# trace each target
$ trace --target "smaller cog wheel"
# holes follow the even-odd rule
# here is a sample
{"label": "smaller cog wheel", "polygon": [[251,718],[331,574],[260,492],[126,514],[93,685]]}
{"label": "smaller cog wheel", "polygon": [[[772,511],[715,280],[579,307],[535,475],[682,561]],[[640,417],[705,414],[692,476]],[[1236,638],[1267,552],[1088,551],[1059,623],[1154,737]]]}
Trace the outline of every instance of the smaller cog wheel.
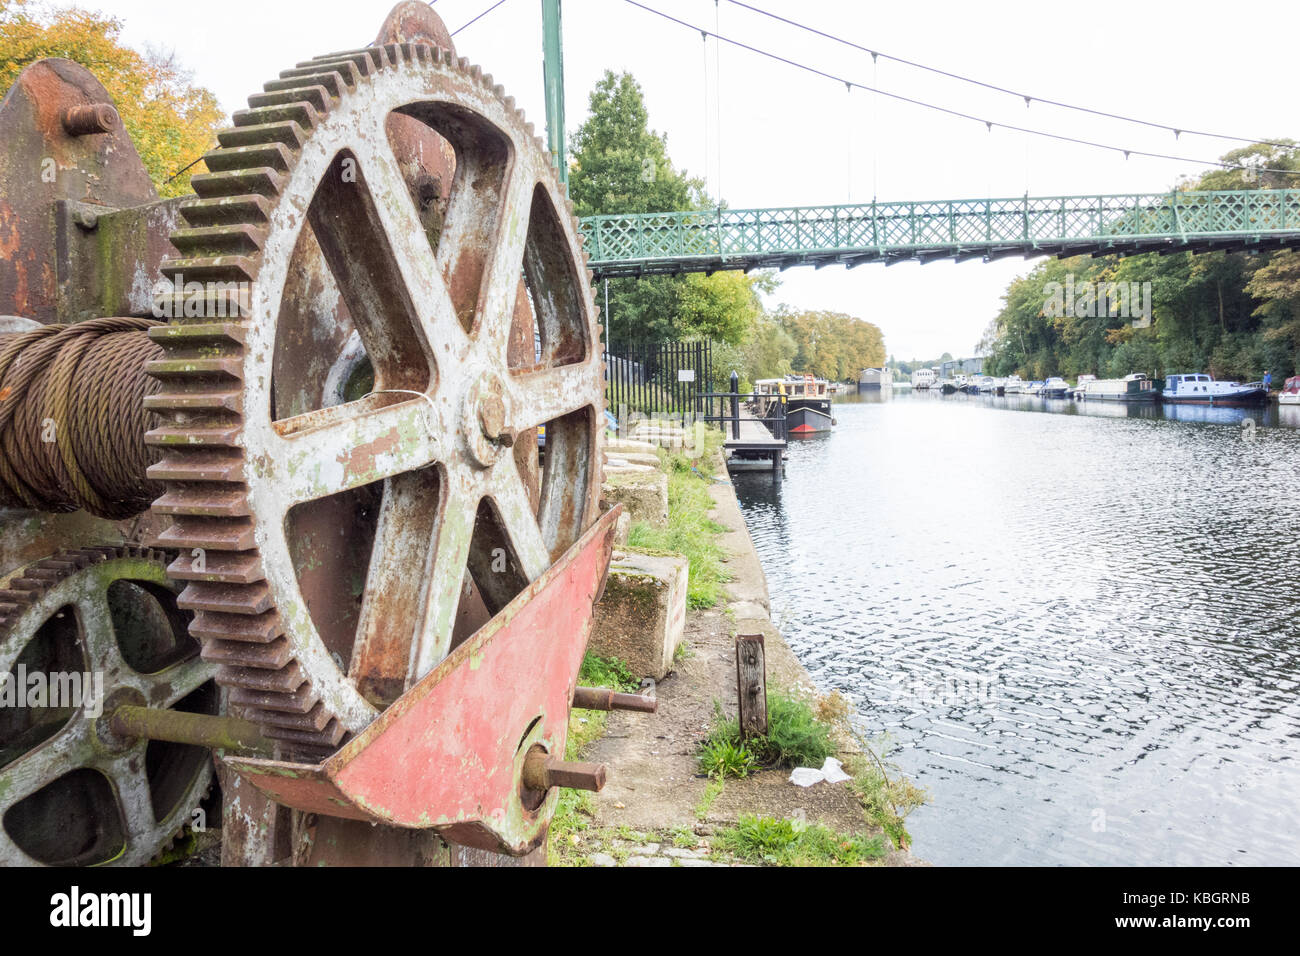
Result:
{"label": "smaller cog wheel", "polygon": [[198,643],[188,635],[189,614],[177,608],[175,590],[166,573],[163,551],[105,546],[60,552],[11,574],[0,591],[0,779],[0,865],[145,865],[166,848],[184,826],[212,784],[212,761],[207,749],[158,741],[117,737],[106,721],[116,707],[128,703],[215,715],[221,703],[212,665],[200,659]]}

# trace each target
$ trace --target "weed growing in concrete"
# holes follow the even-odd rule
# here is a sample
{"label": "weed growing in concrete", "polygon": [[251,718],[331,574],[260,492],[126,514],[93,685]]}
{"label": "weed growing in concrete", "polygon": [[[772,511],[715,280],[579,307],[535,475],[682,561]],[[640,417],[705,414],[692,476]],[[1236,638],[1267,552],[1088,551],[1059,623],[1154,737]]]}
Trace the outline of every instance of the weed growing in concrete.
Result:
{"label": "weed growing in concrete", "polygon": [[836,748],[830,737],[828,727],[817,718],[806,701],[779,691],[770,691],[768,695],[768,733],[742,741],[738,721],[725,715],[719,703],[715,701],[714,728],[700,748],[701,768],[708,772],[704,765],[706,751],[712,757],[725,752],[724,745],[746,749],[759,766],[790,769],[799,766],[821,767],[826,758],[836,753]]}
{"label": "weed growing in concrete", "polygon": [[606,687],[621,691],[632,691],[639,688],[640,682],[627,663],[616,657],[602,657],[588,652],[584,657],[578,675],[578,684],[583,686]]}
{"label": "weed growing in concrete", "polygon": [[744,777],[758,768],[758,761],[744,744],[731,739],[720,738],[705,740],[697,756],[700,771],[713,778]]}
{"label": "weed growing in concrete", "polygon": [[723,792],[725,785],[723,778],[715,778],[709,780],[698,804],[695,809],[696,818],[702,820],[706,818],[718,796]]}
{"label": "weed growing in concrete", "polygon": [[848,769],[854,776],[848,785],[864,806],[864,816],[868,822],[881,827],[897,847],[908,848],[912,839],[905,826],[905,819],[914,810],[929,801],[928,793],[905,776],[898,767],[885,763],[876,753],[887,754],[889,745],[886,737],[874,746],[862,740],[865,758],[859,757],[850,762]]}

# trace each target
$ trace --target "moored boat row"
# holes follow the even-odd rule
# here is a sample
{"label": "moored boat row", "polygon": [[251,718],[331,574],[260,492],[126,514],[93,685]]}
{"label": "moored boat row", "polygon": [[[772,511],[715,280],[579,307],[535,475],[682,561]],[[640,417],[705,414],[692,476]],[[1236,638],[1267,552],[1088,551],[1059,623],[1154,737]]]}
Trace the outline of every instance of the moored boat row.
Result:
{"label": "moored boat row", "polygon": [[[1264,382],[1215,381],[1212,376],[1203,373],[1167,375],[1162,382],[1150,378],[1144,373],[1133,373],[1122,378],[1101,379],[1089,374],[1080,375],[1074,387],[1058,375],[1042,380],[1024,381],[1015,373],[1002,379],[982,375],[939,381],[922,376],[926,384],[918,387],[940,390],[944,395],[960,391],[969,394],[1018,395],[1050,399],[1073,398],[1077,400],[1141,403],[1161,401],[1177,404],[1197,404],[1229,406],[1249,406],[1266,404],[1270,397]],[[1288,379],[1278,399],[1282,404],[1300,404],[1300,375]]]}

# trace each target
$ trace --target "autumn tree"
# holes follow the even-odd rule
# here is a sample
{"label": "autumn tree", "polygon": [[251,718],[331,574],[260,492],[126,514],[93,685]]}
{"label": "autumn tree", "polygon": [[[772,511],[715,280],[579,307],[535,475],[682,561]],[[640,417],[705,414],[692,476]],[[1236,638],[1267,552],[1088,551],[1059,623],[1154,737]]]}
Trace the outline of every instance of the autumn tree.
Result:
{"label": "autumn tree", "polygon": [[215,133],[227,120],[213,93],[193,83],[192,75],[180,67],[172,56],[152,49],[142,53],[121,44],[121,20],[76,8],[46,11],[25,0],[0,0],[0,95],[6,94],[23,68],[43,58],[57,57],[72,60],[91,70],[108,91],[154,185],[163,197],[189,192],[189,176],[206,170],[201,161],[183,174],[183,170],[215,145]]}

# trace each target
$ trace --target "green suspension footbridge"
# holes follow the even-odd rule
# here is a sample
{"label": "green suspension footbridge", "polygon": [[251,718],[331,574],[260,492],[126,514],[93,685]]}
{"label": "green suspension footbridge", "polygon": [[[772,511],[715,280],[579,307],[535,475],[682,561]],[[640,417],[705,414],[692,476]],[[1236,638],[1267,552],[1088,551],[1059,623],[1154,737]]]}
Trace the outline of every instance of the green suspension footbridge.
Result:
{"label": "green suspension footbridge", "polygon": [[727,209],[587,217],[580,222],[596,278],[833,265],[855,266],[872,262],[993,260],[1017,256],[1021,257],[1191,252],[1219,250],[1256,251],[1300,244],[1300,190],[1269,189],[1261,190],[1185,191],[1150,194],[893,202],[756,209]]}

